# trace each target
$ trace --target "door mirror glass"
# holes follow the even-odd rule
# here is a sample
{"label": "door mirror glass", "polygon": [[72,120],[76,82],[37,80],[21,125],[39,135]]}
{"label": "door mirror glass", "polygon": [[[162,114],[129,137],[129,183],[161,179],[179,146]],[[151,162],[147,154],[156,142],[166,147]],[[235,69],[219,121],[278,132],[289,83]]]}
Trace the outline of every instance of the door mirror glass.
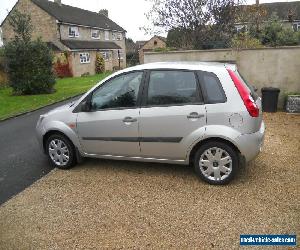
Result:
{"label": "door mirror glass", "polygon": [[89,112],[90,110],[90,101],[88,97],[87,99],[82,102],[81,105],[81,111],[84,112]]}
{"label": "door mirror glass", "polygon": [[143,72],[130,72],[132,73],[127,73],[116,77],[104,83],[105,84],[93,92],[91,99],[91,111],[103,110],[104,109],[118,108],[135,107],[136,105],[139,90],[140,86],[142,80]]}

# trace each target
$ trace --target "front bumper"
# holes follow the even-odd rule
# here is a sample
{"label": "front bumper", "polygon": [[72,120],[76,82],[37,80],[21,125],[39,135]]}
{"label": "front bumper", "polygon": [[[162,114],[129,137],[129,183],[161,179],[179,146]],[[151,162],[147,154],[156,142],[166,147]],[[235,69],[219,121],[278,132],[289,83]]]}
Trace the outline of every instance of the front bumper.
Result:
{"label": "front bumper", "polygon": [[248,162],[252,160],[262,151],[263,143],[264,143],[265,125],[263,121],[262,121],[260,129],[257,132],[249,134],[243,134],[236,138],[236,142],[241,153],[245,158],[246,162]]}

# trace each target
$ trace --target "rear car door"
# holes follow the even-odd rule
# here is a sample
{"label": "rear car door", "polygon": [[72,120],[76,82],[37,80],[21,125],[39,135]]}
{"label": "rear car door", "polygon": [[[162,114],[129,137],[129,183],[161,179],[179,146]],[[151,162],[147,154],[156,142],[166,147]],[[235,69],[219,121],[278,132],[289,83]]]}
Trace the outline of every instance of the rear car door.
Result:
{"label": "rear car door", "polygon": [[79,112],[77,119],[77,129],[81,144],[83,147],[86,153],[91,154],[106,155],[121,156],[136,156],[140,154],[140,149],[138,139],[138,126],[139,111],[138,98],[140,89],[143,79],[143,71],[135,71],[116,76],[103,84],[97,89],[93,91],[91,98],[91,110],[88,112]]}
{"label": "rear car door", "polygon": [[143,104],[140,111],[139,136],[142,157],[175,160],[185,160],[188,146],[194,138],[204,136],[206,121],[206,112],[196,74],[192,71],[184,70],[170,70],[165,69],[161,70],[152,70],[147,73],[147,80],[143,96]]}

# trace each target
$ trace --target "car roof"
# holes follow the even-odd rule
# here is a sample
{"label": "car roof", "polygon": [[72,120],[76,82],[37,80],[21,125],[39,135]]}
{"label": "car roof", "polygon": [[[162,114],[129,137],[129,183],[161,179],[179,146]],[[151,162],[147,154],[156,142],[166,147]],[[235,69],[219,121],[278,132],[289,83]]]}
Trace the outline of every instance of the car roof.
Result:
{"label": "car roof", "polygon": [[158,69],[178,69],[195,70],[212,71],[220,69],[228,68],[235,69],[237,65],[233,64],[217,62],[210,62],[190,61],[175,61],[173,62],[159,62],[143,64],[128,68],[122,71],[124,72],[136,70]]}

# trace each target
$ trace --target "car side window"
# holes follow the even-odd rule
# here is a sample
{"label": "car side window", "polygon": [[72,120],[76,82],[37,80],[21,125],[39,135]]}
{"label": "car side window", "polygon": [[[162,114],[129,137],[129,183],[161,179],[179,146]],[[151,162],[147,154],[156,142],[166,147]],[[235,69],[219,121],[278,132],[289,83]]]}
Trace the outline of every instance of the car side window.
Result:
{"label": "car side window", "polygon": [[104,85],[93,92],[91,100],[91,110],[94,111],[106,109],[119,108],[134,107],[136,106],[139,89],[142,80],[143,72],[132,72],[118,76],[104,83]]}
{"label": "car side window", "polygon": [[188,71],[164,70],[166,71],[151,71],[150,74],[149,84],[148,88],[147,105],[161,105],[184,104],[193,103],[197,102],[198,95],[197,94],[197,84],[194,72]]}
{"label": "car side window", "polygon": [[199,79],[201,79],[202,86],[204,87],[204,91],[206,92],[206,98],[207,103],[211,104],[218,103],[222,103],[226,102],[226,96],[223,89],[221,84],[218,78],[214,73],[206,72],[197,73],[199,74]]}

